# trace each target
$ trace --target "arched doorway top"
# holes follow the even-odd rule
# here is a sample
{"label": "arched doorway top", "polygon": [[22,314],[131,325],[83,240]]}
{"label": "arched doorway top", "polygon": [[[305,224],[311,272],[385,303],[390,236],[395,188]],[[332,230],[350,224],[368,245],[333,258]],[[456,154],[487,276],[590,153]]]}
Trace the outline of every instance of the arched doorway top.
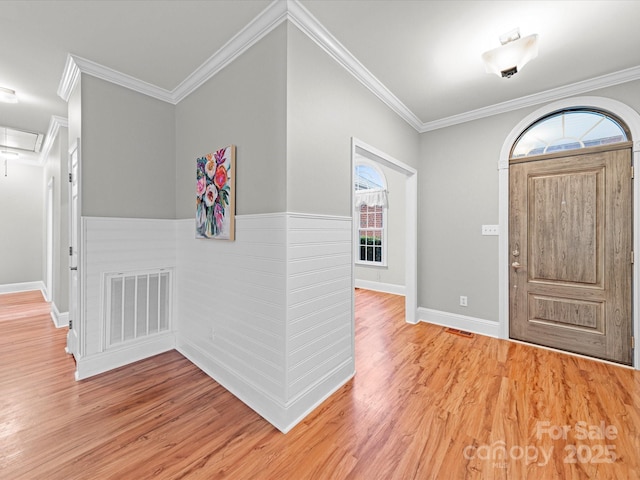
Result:
{"label": "arched doorway top", "polygon": [[608,113],[625,123],[631,137],[634,141],[633,151],[640,151],[640,115],[630,107],[618,101],[609,98],[592,96],[585,96],[581,97],[574,97],[557,101],[544,106],[534,111],[525,117],[513,128],[503,144],[500,156],[499,165],[499,169],[508,169],[511,150],[513,146],[524,131],[539,120],[560,111],[579,108],[590,109]]}
{"label": "arched doorway top", "polygon": [[579,107],[554,112],[530,125],[520,136],[516,141],[511,151],[511,158],[516,159],[569,151],[598,146],[615,144],[631,140],[626,124],[608,112],[591,108]]}

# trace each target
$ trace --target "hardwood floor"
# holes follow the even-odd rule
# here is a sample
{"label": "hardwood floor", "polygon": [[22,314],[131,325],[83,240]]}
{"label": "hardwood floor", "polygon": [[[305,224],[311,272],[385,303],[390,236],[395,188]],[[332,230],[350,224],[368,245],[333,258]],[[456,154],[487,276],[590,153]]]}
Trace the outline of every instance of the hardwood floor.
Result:
{"label": "hardwood floor", "polygon": [[[476,335],[471,338],[445,333],[442,327],[427,324],[409,325],[403,322],[403,298],[358,289],[356,321],[357,375],[285,436],[174,351],[79,382],[73,380],[74,360],[64,352],[66,329],[55,329],[46,312],[0,321],[0,478],[5,479],[298,479],[639,479],[640,475],[640,373],[633,370],[506,341]],[[0,316],[13,297],[0,294]]]}

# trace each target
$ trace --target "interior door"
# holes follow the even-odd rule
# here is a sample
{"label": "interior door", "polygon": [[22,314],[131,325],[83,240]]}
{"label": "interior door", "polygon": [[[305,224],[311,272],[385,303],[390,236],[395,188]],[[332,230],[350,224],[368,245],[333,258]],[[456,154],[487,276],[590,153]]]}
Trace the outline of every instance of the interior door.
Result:
{"label": "interior door", "polygon": [[71,148],[69,154],[69,170],[70,174],[69,178],[70,186],[69,190],[70,194],[69,199],[69,242],[70,246],[69,251],[70,256],[69,261],[70,272],[69,277],[69,332],[67,338],[67,351],[75,356],[80,354],[79,330],[80,324],[79,318],[80,306],[80,296],[79,273],[78,269],[79,261],[79,239],[80,233],[79,226],[80,212],[79,208],[80,198],[80,190],[79,181],[80,177],[79,150],[79,139]]}
{"label": "interior door", "polygon": [[630,142],[614,147],[577,150],[563,156],[553,155],[536,157],[510,165],[510,337],[520,340],[627,364],[632,362],[632,175]]}

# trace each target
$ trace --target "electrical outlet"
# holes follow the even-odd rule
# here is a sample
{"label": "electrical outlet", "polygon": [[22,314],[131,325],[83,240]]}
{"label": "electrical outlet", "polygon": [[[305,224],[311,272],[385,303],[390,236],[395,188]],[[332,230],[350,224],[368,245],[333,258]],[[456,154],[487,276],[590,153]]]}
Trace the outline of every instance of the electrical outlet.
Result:
{"label": "electrical outlet", "polygon": [[488,235],[495,236],[499,235],[499,225],[482,225],[482,235]]}
{"label": "electrical outlet", "polygon": [[468,301],[467,296],[460,296],[460,306],[467,307],[468,305]]}

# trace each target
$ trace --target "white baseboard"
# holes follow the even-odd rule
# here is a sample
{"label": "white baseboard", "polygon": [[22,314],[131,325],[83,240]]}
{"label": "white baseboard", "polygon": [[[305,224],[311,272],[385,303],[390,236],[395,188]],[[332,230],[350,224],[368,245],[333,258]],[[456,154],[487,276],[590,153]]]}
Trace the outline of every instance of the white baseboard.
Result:
{"label": "white baseboard", "polygon": [[283,425],[279,414],[282,409],[282,401],[252,384],[233,372],[230,368],[220,362],[207,352],[189,340],[180,336],[177,341],[176,350],[201,370],[278,429],[282,431]]}
{"label": "white baseboard", "polygon": [[470,332],[493,337],[500,338],[500,326],[498,322],[441,311],[420,307],[418,309],[418,317],[420,321],[463,330]]}
{"label": "white baseboard", "polygon": [[61,313],[54,302],[51,302],[51,312],[50,314],[53,322],[56,328],[68,327],[69,323],[69,312],[65,312]]}
{"label": "white baseboard", "polygon": [[265,392],[236,374],[228,367],[222,364],[195,344],[184,338],[179,338],[176,349],[190,361],[280,431],[285,434],[332,394],[352,378],[355,373],[353,361],[345,362],[291,401],[285,402]]}
{"label": "white baseboard", "polygon": [[46,287],[43,281],[35,281],[33,282],[28,282],[9,284],[0,285],[0,294],[9,293],[15,293],[29,291],[37,290],[41,291],[46,299]]}
{"label": "white baseboard", "polygon": [[76,358],[76,369],[75,376],[76,380],[81,380],[149,357],[175,349],[175,334],[172,332],[165,334],[159,335],[152,338],[148,338],[143,341],[133,342],[126,346],[120,348],[83,357]]}
{"label": "white baseboard", "polygon": [[406,286],[393,284],[365,280],[355,279],[355,287],[379,292],[392,294],[406,296]]}
{"label": "white baseboard", "polygon": [[286,433],[300,422],[323,402],[341,388],[355,376],[355,365],[352,357],[337,367],[332,371],[294,399],[290,400],[287,405],[287,425],[283,428],[278,428],[284,433]]}

